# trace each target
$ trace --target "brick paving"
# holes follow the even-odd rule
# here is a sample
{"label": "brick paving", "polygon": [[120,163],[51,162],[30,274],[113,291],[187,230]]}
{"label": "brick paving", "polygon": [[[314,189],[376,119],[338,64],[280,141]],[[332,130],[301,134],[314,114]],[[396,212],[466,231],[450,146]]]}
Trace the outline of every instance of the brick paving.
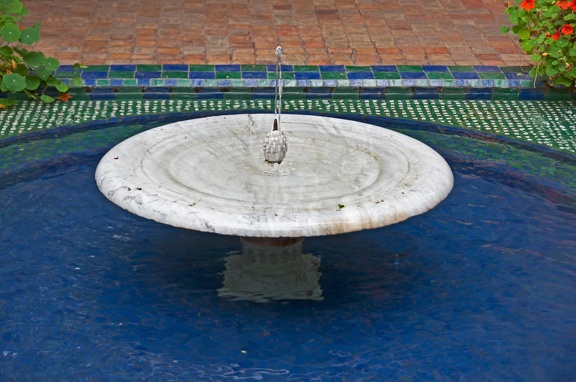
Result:
{"label": "brick paving", "polygon": [[292,64],[325,65],[335,64],[346,65],[485,65],[508,66],[526,65],[531,62],[522,52],[515,36],[500,34],[500,27],[508,24],[503,0],[223,0],[45,0],[41,1],[23,0],[30,12],[25,20],[27,24],[42,23],[41,40],[35,47],[65,64],[80,62],[90,65],[105,64],[256,64],[269,63],[274,60],[274,49],[279,43],[283,48],[286,62]]}

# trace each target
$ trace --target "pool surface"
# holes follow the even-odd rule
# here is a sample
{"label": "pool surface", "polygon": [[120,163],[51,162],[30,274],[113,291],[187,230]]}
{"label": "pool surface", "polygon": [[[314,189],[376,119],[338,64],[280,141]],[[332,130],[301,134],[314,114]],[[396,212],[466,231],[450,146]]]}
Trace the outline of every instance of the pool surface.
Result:
{"label": "pool surface", "polygon": [[[304,240],[304,251],[318,258],[321,300],[270,300],[266,303],[220,297],[228,258],[240,252],[239,238],[178,229],[134,216],[107,201],[95,186],[94,171],[100,157],[118,141],[162,123],[128,119],[96,130],[87,129],[11,142],[2,148],[8,160],[0,177],[0,379],[7,381],[59,380],[168,381],[188,380],[209,381],[248,380],[283,381],[444,381],[457,380],[508,381],[566,381],[576,377],[576,230],[575,157],[479,136],[470,136],[372,116],[370,121],[420,139],[444,156],[454,171],[455,185],[449,197],[432,211],[386,228]],[[31,153],[28,161],[20,160],[24,153]]]}

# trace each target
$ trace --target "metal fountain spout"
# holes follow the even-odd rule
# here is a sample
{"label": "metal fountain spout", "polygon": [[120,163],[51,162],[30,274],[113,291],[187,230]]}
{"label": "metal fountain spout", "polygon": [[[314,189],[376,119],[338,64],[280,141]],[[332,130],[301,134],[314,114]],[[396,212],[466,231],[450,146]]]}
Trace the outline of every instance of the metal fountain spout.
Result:
{"label": "metal fountain spout", "polygon": [[274,110],[274,120],[272,128],[265,137],[263,144],[263,152],[266,163],[276,163],[280,164],[285,158],[287,151],[287,141],[286,137],[281,130],[281,122],[282,98],[282,64],[281,60],[282,54],[282,50],[279,45],[276,49],[275,89]]}

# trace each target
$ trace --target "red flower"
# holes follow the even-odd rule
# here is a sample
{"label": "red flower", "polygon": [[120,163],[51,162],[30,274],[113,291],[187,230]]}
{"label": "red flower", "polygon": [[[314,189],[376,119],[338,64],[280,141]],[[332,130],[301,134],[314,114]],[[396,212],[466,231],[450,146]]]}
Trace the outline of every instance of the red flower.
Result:
{"label": "red flower", "polygon": [[571,7],[572,11],[575,12],[576,12],[576,0],[573,0]]}
{"label": "red flower", "polygon": [[574,3],[573,1],[569,0],[560,0],[556,3],[561,9],[565,10],[572,6]]}
{"label": "red flower", "polygon": [[553,38],[551,39],[555,41],[558,40],[561,36],[561,32],[559,31],[557,32],[551,36]]}
{"label": "red flower", "polygon": [[568,24],[566,24],[562,27],[561,31],[563,34],[568,35],[572,34],[573,33],[573,29],[572,25]]}
{"label": "red flower", "polygon": [[535,0],[523,0],[521,4],[521,7],[526,10],[528,11],[534,8],[535,4]]}

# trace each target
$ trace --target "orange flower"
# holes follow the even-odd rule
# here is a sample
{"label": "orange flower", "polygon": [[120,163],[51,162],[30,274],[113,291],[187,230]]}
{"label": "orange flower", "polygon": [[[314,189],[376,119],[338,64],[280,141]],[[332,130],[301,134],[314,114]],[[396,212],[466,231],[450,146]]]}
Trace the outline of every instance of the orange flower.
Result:
{"label": "orange flower", "polygon": [[59,100],[63,102],[66,102],[72,98],[74,98],[71,95],[67,93],[63,93],[56,97]]}
{"label": "orange flower", "polygon": [[528,11],[534,8],[535,6],[535,0],[523,0],[521,4],[521,7],[526,10]]}
{"label": "orange flower", "polygon": [[573,33],[573,29],[572,25],[568,24],[566,24],[562,27],[561,31],[563,34],[568,35],[572,34]]}
{"label": "orange flower", "polygon": [[557,32],[551,36],[553,38],[551,39],[555,41],[558,40],[561,36],[561,32],[559,31]]}

